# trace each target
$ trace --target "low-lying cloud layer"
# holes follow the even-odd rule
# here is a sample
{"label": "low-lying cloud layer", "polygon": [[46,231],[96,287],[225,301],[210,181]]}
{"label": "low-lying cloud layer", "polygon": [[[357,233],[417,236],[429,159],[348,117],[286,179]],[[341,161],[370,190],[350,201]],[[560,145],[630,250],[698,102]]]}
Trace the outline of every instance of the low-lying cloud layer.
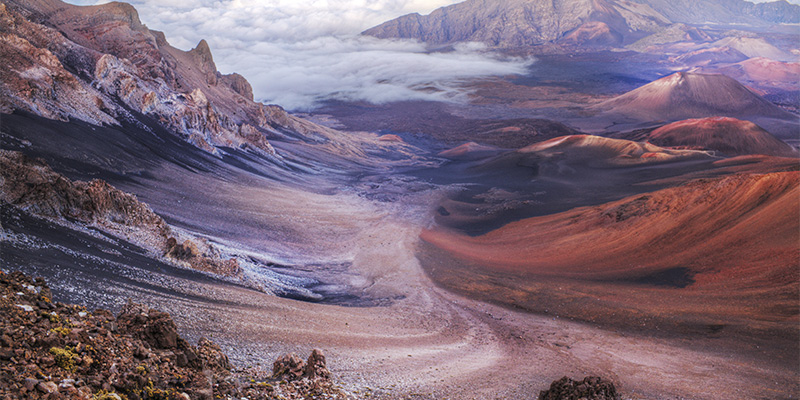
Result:
{"label": "low-lying cloud layer", "polygon": [[[459,83],[468,78],[525,73],[530,60],[504,59],[485,51],[480,45],[459,46],[455,51],[429,53],[424,45],[412,41],[382,40],[358,35],[361,31],[397,16],[412,12],[427,13],[438,7],[458,2],[453,0],[132,0],[142,19],[151,29],[163,30],[174,46],[188,50],[203,38],[209,42],[218,67],[223,72],[239,72],[252,83],[257,100],[279,104],[291,110],[309,110],[328,99],[378,103],[418,99],[448,101],[461,101],[465,94]],[[71,0],[76,4],[92,4],[106,2],[93,0]]]}
{"label": "low-lying cloud layer", "polygon": [[217,52],[226,59],[238,58],[234,65],[226,64],[226,68],[235,69],[250,79],[259,97],[290,109],[303,110],[312,108],[321,101],[329,99],[378,103],[418,99],[453,101],[461,100],[464,94],[458,85],[463,79],[475,77],[524,73],[526,63],[519,61],[501,61],[481,52],[479,48],[464,46],[453,52],[427,54],[423,45],[407,41],[392,41],[363,37],[321,37],[312,40],[294,43],[267,43],[253,44],[247,51],[225,48]]}

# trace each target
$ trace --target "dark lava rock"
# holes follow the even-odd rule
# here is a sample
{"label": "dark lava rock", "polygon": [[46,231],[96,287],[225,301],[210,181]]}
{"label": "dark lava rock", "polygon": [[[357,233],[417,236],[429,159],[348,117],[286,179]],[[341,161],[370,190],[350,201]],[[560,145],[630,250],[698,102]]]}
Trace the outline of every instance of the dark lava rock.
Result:
{"label": "dark lava rock", "polygon": [[568,377],[565,377],[553,382],[548,390],[540,392],[539,396],[539,400],[619,400],[620,398],[613,383],[598,377],[587,377],[580,381],[576,381]]}
{"label": "dark lava rock", "polygon": [[170,316],[166,313],[150,309],[148,307],[129,301],[120,313],[117,320],[124,330],[139,338],[154,347],[160,349],[173,349],[177,347],[178,343],[177,341],[178,337],[177,328]]}

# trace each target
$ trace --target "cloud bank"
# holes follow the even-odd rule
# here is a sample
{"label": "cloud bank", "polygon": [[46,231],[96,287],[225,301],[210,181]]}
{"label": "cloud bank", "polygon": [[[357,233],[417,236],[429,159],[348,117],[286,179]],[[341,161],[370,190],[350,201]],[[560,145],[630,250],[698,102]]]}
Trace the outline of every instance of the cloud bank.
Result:
{"label": "cloud bank", "polygon": [[[530,60],[503,59],[477,44],[460,46],[452,52],[428,52],[424,45],[413,41],[387,40],[359,36],[361,31],[385,21],[410,12],[428,13],[436,8],[458,2],[453,0],[132,0],[143,22],[153,29],[164,31],[170,43],[179,48],[188,49],[194,47],[202,38],[208,41],[219,69],[224,73],[239,72],[251,82],[257,100],[281,105],[291,110],[308,111],[329,99],[378,103],[408,100],[462,101],[466,94],[460,85],[465,79],[525,73]],[[86,0],[71,0],[76,4],[98,4],[106,1]]]}

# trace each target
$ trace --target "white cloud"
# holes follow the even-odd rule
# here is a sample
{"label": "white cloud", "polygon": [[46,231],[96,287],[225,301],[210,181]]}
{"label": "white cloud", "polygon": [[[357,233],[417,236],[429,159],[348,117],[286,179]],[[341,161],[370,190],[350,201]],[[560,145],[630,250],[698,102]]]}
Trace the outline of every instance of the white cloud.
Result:
{"label": "white cloud", "polygon": [[[202,38],[208,41],[218,67],[224,73],[239,72],[252,83],[257,100],[279,104],[292,110],[307,110],[325,99],[339,99],[379,103],[392,101],[418,99],[456,101],[464,97],[458,83],[466,78],[524,73],[530,61],[501,59],[479,47],[461,46],[457,51],[445,53],[429,53],[423,45],[412,41],[381,40],[358,35],[361,31],[398,16],[413,12],[428,13],[436,8],[458,2],[454,0],[132,0],[143,22],[153,29],[164,31],[173,46],[189,50]],[[93,0],[72,0],[73,3],[93,4],[105,2]]]}
{"label": "white cloud", "polygon": [[465,48],[445,53],[427,53],[424,46],[415,42],[382,40],[369,37],[336,37],[328,36],[295,43],[258,42],[244,49],[225,48],[217,52],[223,60],[237,57],[236,68],[251,81],[260,98],[297,110],[306,110],[325,99],[364,101],[376,103],[416,99],[451,101],[461,100],[464,94],[459,88],[459,83],[463,78],[524,73],[527,63],[520,60],[499,60],[476,49]]}

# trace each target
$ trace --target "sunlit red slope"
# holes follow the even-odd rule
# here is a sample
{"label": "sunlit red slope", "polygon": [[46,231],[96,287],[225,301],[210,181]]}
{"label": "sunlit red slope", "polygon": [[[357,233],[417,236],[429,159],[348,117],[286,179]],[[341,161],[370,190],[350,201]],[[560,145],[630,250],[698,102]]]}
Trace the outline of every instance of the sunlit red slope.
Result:
{"label": "sunlit red slope", "polygon": [[678,120],[701,117],[724,116],[740,118],[750,116],[768,117],[793,120],[793,116],[766,100],[737,81],[724,75],[685,73],[681,72],[673,74],[650,83],[632,91],[597,105],[594,109],[610,114],[620,115],[645,121],[668,120]]}
{"label": "sunlit red slope", "polygon": [[772,135],[752,122],[724,117],[711,117],[713,118],[691,119],[669,124],[655,130],[647,136],[651,143],[661,146],[713,150],[728,156],[756,154],[790,157],[796,156],[797,152],[790,146]]}
{"label": "sunlit red slope", "polygon": [[[644,331],[662,335],[716,339],[736,348],[744,337],[753,346],[770,352],[770,362],[797,365],[800,277],[800,173],[796,171],[738,175],[693,181],[681,186],[630,197],[599,206],[582,207],[565,212],[517,221],[475,238],[443,229],[423,231],[418,257],[433,280],[441,286],[470,297],[533,312],[582,321],[624,331]],[[720,161],[720,169],[741,169],[746,162],[756,162],[764,156],[748,156]]]}
{"label": "sunlit red slope", "polygon": [[681,186],[632,197],[600,206],[584,207],[562,213],[516,221],[482,236],[474,237],[443,231],[427,231],[421,236],[424,240],[460,258],[497,270],[523,272],[533,275],[598,280],[630,280],[675,267],[687,268],[697,286],[724,285],[729,288],[763,284],[773,286],[797,278],[800,253],[800,172],[781,172],[766,174],[747,174],[715,179],[697,180]]}

